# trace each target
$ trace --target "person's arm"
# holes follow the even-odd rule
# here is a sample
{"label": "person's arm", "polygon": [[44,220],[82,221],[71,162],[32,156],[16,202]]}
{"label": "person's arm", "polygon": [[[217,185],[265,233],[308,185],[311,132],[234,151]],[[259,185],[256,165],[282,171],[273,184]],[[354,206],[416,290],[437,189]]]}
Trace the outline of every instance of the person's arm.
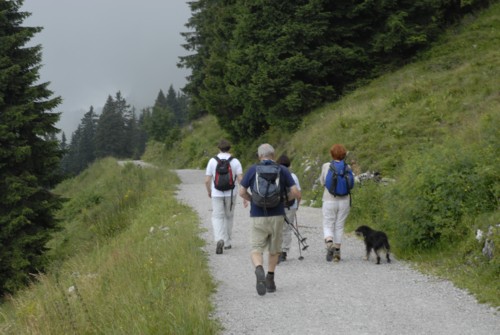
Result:
{"label": "person's arm", "polygon": [[298,188],[297,185],[292,185],[294,186],[290,187],[290,190],[288,194],[288,198],[289,200],[294,199],[298,200],[299,203],[301,199],[301,192]]}
{"label": "person's arm", "polygon": [[[237,177],[237,183],[240,185],[241,185],[241,182],[243,178],[243,174],[238,174]],[[242,195],[243,200],[243,204],[244,208],[247,208],[250,200],[245,199]],[[240,186],[239,191],[240,194],[242,187]],[[249,196],[248,192],[246,192]]]}
{"label": "person's arm", "polygon": [[211,191],[212,177],[208,175],[206,175],[205,178],[205,184],[207,192],[209,197],[211,198]]}
{"label": "person's arm", "polygon": [[325,184],[326,177],[327,171],[326,172],[323,164],[321,168],[321,173],[319,179],[321,185],[324,186]]}
{"label": "person's arm", "polygon": [[247,188],[245,187],[240,187],[239,190],[239,194],[243,199],[247,201],[251,201],[251,195],[249,193]]}

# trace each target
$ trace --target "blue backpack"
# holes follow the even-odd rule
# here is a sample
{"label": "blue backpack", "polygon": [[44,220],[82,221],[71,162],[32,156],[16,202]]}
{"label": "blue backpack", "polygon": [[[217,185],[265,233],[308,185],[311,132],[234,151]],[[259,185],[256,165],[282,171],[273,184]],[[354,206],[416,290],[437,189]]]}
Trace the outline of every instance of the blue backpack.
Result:
{"label": "blue backpack", "polygon": [[330,164],[329,170],[327,174],[325,182],[325,186],[330,193],[335,196],[343,196],[350,195],[350,191],[354,186],[354,177],[351,169],[343,160],[339,162],[332,161]]}

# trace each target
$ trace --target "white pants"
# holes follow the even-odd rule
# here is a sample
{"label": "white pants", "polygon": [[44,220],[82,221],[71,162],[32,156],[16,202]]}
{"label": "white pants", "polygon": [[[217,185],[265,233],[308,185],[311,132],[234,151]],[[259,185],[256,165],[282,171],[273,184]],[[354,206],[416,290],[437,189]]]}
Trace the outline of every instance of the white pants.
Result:
{"label": "white pants", "polygon": [[230,196],[226,197],[212,197],[212,222],[214,238],[215,241],[224,240],[224,246],[231,246],[231,240],[233,224],[234,210],[235,205],[236,201],[236,196],[233,196],[231,208],[231,197]]}
{"label": "white pants", "polygon": [[[284,252],[288,252],[290,248],[292,239],[292,229],[289,224],[285,222],[283,226],[283,232],[282,251]],[[291,208],[289,209],[285,208],[285,213],[289,223],[293,225],[294,223],[295,225],[295,216],[297,209],[295,208]]]}
{"label": "white pants", "polygon": [[343,236],[344,230],[344,225],[350,211],[350,202],[349,197],[345,197],[347,198],[341,200],[327,201],[323,202],[322,210],[323,216],[323,224],[324,238],[333,237],[333,242],[337,244],[341,244]]}

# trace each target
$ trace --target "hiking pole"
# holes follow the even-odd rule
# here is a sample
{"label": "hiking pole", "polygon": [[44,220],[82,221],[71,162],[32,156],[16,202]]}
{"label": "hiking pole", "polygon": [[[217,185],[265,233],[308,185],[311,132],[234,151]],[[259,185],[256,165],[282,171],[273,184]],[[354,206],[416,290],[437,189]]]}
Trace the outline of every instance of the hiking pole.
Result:
{"label": "hiking pole", "polygon": [[299,245],[300,260],[304,259],[303,258],[301,254],[301,250],[305,250],[309,247],[308,246],[306,242],[306,238],[303,237],[298,230],[299,229],[292,224],[291,224],[285,214],[284,216],[285,222],[290,226],[295,236],[297,237]]}
{"label": "hiking pole", "polygon": [[[299,244],[299,258],[297,259],[302,260],[305,258],[302,255],[300,247],[300,241]],[[297,231],[298,233],[298,222],[297,215],[296,213],[294,214],[295,218],[295,223]],[[305,242],[305,239],[304,240]]]}

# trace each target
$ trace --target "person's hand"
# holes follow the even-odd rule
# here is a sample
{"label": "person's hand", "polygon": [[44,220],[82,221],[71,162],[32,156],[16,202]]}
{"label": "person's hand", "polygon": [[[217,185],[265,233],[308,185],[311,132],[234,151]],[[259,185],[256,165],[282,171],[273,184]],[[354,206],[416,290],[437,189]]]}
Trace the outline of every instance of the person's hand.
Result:
{"label": "person's hand", "polygon": [[247,208],[249,204],[249,201],[245,199],[243,201],[244,208]]}

